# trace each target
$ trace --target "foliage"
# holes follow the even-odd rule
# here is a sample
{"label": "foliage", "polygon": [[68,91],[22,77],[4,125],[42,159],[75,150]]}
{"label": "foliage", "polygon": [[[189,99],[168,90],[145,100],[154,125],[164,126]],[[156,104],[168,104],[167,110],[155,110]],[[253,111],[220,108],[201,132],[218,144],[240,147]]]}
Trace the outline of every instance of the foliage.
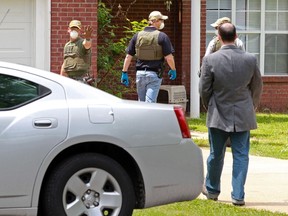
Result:
{"label": "foliage", "polygon": [[[257,113],[257,119],[258,129],[254,130],[251,130],[251,144],[250,153],[254,155],[261,156],[272,157],[282,159],[288,159],[288,124],[288,114],[280,114],[272,113],[268,114],[264,113]],[[192,130],[205,133],[207,132],[207,127],[205,126],[206,118],[206,114],[202,113],[199,119],[188,119],[189,128]],[[209,145],[207,139],[195,139],[192,137],[196,144],[202,147],[208,147]]]}
{"label": "foliage", "polygon": [[200,116],[200,118],[188,118],[187,120],[190,130],[194,131],[203,132],[207,132],[207,128],[205,122],[206,124],[206,113],[201,113]]}
{"label": "foliage", "polygon": [[139,21],[141,22],[135,21],[130,22],[130,26],[128,27],[125,26],[124,28],[127,30],[124,32],[131,36],[135,34],[137,32],[142,31],[145,27],[146,25],[147,27],[148,23],[147,19],[142,19],[144,20]]}
{"label": "foliage", "polygon": [[[129,77],[130,83],[130,87],[126,87],[120,83],[122,65],[125,57],[125,50],[130,40],[135,33],[143,29],[147,24],[147,20],[137,21],[130,21],[124,14],[121,7],[118,7],[117,15],[119,19],[119,14],[122,14],[122,20],[128,25],[123,27],[113,23],[113,19],[117,16],[112,15],[112,9],[107,8],[105,4],[101,1],[99,1],[98,6],[98,44],[97,69],[98,73],[97,80],[97,87],[107,92],[115,95],[119,97],[123,97],[123,94],[130,92],[135,92],[134,85],[135,87],[135,80],[131,76]],[[114,32],[123,32],[124,36],[120,40]]]}
{"label": "foliage", "polygon": [[114,41],[116,38],[115,32],[119,27],[112,23],[113,16],[111,15],[112,9],[107,8],[105,4],[101,1],[99,1],[98,6],[98,30],[97,63],[97,69],[98,73],[97,78],[97,87],[103,90],[120,97],[124,87],[119,84],[121,74],[115,66],[122,64],[121,59],[124,59],[124,55],[125,45],[121,43],[115,43]]}

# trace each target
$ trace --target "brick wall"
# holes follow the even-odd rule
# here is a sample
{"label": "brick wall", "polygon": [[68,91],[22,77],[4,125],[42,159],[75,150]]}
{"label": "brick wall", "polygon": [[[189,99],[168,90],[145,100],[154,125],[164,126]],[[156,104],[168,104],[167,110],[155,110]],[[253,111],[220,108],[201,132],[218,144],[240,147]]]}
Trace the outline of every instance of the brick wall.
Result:
{"label": "brick wall", "polygon": [[94,30],[92,40],[92,65],[91,72],[96,75],[97,65],[97,27],[97,0],[51,0],[51,71],[56,73],[60,73],[61,66],[63,62],[63,50],[65,43],[69,41],[69,36],[67,32],[68,26],[70,21],[74,19],[81,20],[82,26],[91,25]]}
{"label": "brick wall", "polygon": [[[190,99],[190,68],[191,60],[190,54],[191,32],[191,0],[185,0],[179,1],[173,0],[170,11],[167,11],[163,0],[150,0],[148,5],[146,0],[129,1],[127,0],[119,1],[121,0],[116,0],[112,2],[108,0],[103,0],[106,4],[106,6],[112,9],[114,17],[117,13],[119,4],[121,5],[122,11],[127,12],[126,16],[131,20],[135,20],[139,21],[145,18],[147,19],[149,13],[154,10],[159,10],[164,14],[169,16],[169,19],[165,23],[165,27],[163,31],[168,35],[175,49],[175,59],[177,71],[177,79],[174,81],[169,80],[166,73],[164,74],[163,85],[183,85],[185,86],[188,99]],[[206,21],[206,0],[201,0],[201,19]],[[201,40],[201,59],[205,52],[205,36]],[[206,22],[204,21],[201,26],[201,34],[204,35],[206,30]],[[125,25],[121,19],[115,18],[114,23]],[[130,94],[125,98],[133,99],[137,98],[137,94]],[[129,75],[133,76],[135,72],[133,65],[130,68]],[[120,36],[121,32],[117,32]],[[121,65],[118,69],[121,70]]]}
{"label": "brick wall", "polygon": [[206,35],[205,37],[206,33],[206,0],[201,0],[201,35],[204,35],[201,38],[200,46],[201,52],[200,51],[201,60],[205,54],[206,48]]}
{"label": "brick wall", "polygon": [[[151,11],[158,10],[170,17],[165,23],[165,27],[163,31],[169,36],[175,49],[175,58],[178,75],[176,81],[170,81],[165,73],[163,83],[165,85],[184,85],[190,100],[190,48],[191,28],[190,24],[191,20],[191,0],[173,0],[170,11],[167,11],[163,0],[149,0],[149,5],[147,0],[116,0],[112,1],[108,0],[102,0],[113,9],[116,14],[119,3],[122,7],[122,10],[127,12],[126,16],[131,20],[135,20],[140,21],[148,16]],[[63,48],[69,37],[67,33],[67,29],[69,22],[73,19],[80,19],[84,26],[90,24],[94,29],[92,51],[92,71],[96,76],[97,54],[97,0],[51,0],[51,70],[59,74],[63,59]],[[288,77],[284,76],[279,76],[271,77],[265,76],[263,79],[264,86],[263,93],[259,110],[275,112],[288,112]],[[205,52],[206,12],[206,0],[201,0],[201,31],[202,38],[201,39],[201,60]],[[136,99],[137,95],[135,93],[128,96],[129,99]],[[135,72],[132,65],[129,72],[132,77]],[[119,24],[120,20],[114,19]],[[118,67],[121,71],[122,66]],[[120,31],[118,36],[121,36]]]}
{"label": "brick wall", "polygon": [[[146,18],[148,13],[153,10],[160,10],[163,14],[167,14],[170,18],[165,22],[166,26],[164,32],[168,34],[175,49],[175,56],[178,75],[176,82],[170,81],[167,77],[163,80],[163,84],[168,85],[183,85],[185,86],[188,99],[190,100],[190,58],[191,60],[190,51],[191,37],[190,33],[191,29],[190,22],[191,24],[191,0],[174,0],[170,12],[167,12],[161,0],[150,0],[147,6],[147,1],[141,0],[137,0],[128,13],[128,17],[139,21],[143,18]],[[259,108],[260,111],[283,112],[288,112],[288,76],[281,76],[267,77],[266,75],[263,79],[263,92]],[[200,54],[201,59],[203,58],[206,48],[206,39],[205,35],[206,31],[206,0],[201,0],[201,35],[202,35],[200,47],[201,47]],[[121,2],[128,2],[128,0],[124,1]]]}
{"label": "brick wall", "polygon": [[[127,0],[116,0],[112,2],[109,0],[103,0],[108,8],[113,9],[112,13],[115,18],[112,20],[119,25],[123,24],[127,26],[127,23],[123,22],[123,18],[120,14],[118,19],[116,15],[118,10],[118,6],[121,5],[122,9],[126,16],[131,21],[140,21],[144,19],[148,19],[149,13],[155,10],[159,11],[163,14],[169,17],[165,22],[165,28],[162,30],[168,35],[175,50],[175,57],[176,65],[177,69],[181,67],[181,49],[180,51],[181,39],[179,30],[181,27],[179,20],[179,5],[178,1],[173,1],[170,11],[167,10],[163,0],[139,0],[135,1]],[[172,81],[168,79],[166,72],[164,75],[163,84],[167,85],[174,84],[181,84],[181,74],[179,69],[178,77],[176,81]],[[134,64],[131,64],[130,69],[128,72],[131,77],[134,76],[135,78],[135,69]],[[121,31],[116,33],[121,37]],[[121,71],[122,66],[118,67]]]}
{"label": "brick wall", "polygon": [[[181,85],[184,85],[186,90],[188,100],[190,101],[190,87],[191,75],[190,77],[191,71],[191,52],[190,48],[191,40],[191,24],[190,26],[191,20],[191,0],[182,0],[182,31],[180,37],[182,38],[181,49],[182,56],[181,61],[181,72],[182,74]],[[201,0],[201,20],[203,20],[200,27],[201,35],[205,35],[206,31],[206,0]],[[200,46],[200,60],[204,56],[206,47],[206,37],[201,37]],[[191,110],[190,109],[190,103],[187,103],[188,107],[187,106],[187,111]],[[192,50],[193,48],[193,42],[192,44]],[[192,32],[193,30],[193,25],[192,27]]]}
{"label": "brick wall", "polygon": [[[287,113],[288,111],[288,77],[286,76],[264,76],[263,78],[262,76],[263,82],[263,92],[260,103],[260,106],[258,107],[258,111],[275,112],[282,112]],[[201,18],[202,22],[201,29],[201,35],[205,35],[206,29],[206,0],[201,0]],[[207,39],[203,36],[201,39],[201,59],[202,59],[205,53],[206,47],[205,40]],[[203,107],[201,110],[203,111]]]}
{"label": "brick wall", "polygon": [[180,36],[179,34],[179,38],[181,38],[181,50],[180,50],[176,52],[181,52],[181,68],[178,67],[178,71],[182,74],[181,80],[181,84],[185,86],[186,92],[188,95],[188,100],[190,97],[189,98],[190,90],[190,67],[191,61],[190,54],[191,34],[191,24],[190,26],[191,20],[191,1],[189,0],[183,0],[182,2],[181,15],[181,20],[182,30]]}
{"label": "brick wall", "polygon": [[[182,62],[181,41],[182,41],[181,34],[181,25],[179,8],[181,7],[181,1],[174,0],[169,11],[166,9],[166,5],[164,5],[164,0],[134,0],[116,0],[112,1],[108,0],[102,0],[108,8],[112,9],[113,21],[115,23],[118,25],[123,25],[127,26],[127,22],[123,21],[123,16],[128,18],[131,21],[140,21],[144,19],[148,19],[149,13],[155,10],[159,11],[163,14],[169,17],[165,22],[165,28],[162,30],[168,35],[175,50],[175,60],[177,71],[177,79],[174,81],[169,80],[168,75],[167,77],[168,68],[166,68],[166,73],[164,73],[163,80],[162,84],[167,85],[180,85],[182,81],[181,65],[183,61]],[[133,61],[129,69],[128,73],[131,78],[135,78],[135,65]],[[137,98],[136,89],[135,92],[124,96],[127,99],[131,99],[136,100]],[[119,14],[118,6],[121,5],[121,9],[124,14]],[[120,39],[122,35],[121,32],[116,32],[116,33]],[[122,70],[122,65],[119,65],[119,70]]]}
{"label": "brick wall", "polygon": [[[126,15],[131,20],[135,20],[139,21],[143,19],[143,18],[147,18],[149,13],[154,10],[159,10],[164,14],[169,16],[169,19],[165,23],[165,27],[163,31],[168,35],[175,49],[175,59],[177,71],[177,79],[174,81],[169,80],[166,73],[164,74],[163,85],[184,85],[185,87],[188,99],[190,100],[190,70],[191,58],[190,54],[191,34],[191,0],[186,0],[178,1],[174,0],[172,1],[171,10],[167,11],[163,0],[150,0],[148,5],[146,0],[141,0],[133,1],[133,5],[130,1],[126,0],[122,1],[119,0],[113,1],[113,4],[108,4],[112,2],[108,0],[104,0],[104,1],[108,7],[113,8],[114,16],[117,12],[117,8],[120,3],[123,11],[128,11]],[[203,21],[201,27],[201,35],[205,35],[206,29],[206,0],[201,0],[201,19],[205,21]],[[206,38],[202,36],[201,41],[201,60],[204,55],[206,46]],[[137,98],[136,94],[132,95],[129,95],[125,98],[133,99]],[[135,73],[133,66],[131,66],[130,69],[129,74],[132,75]],[[117,24],[121,23],[120,19],[116,20]]]}
{"label": "brick wall", "polygon": [[288,111],[288,77],[286,76],[264,76],[263,79],[263,91],[261,100],[259,110],[263,111],[272,112],[278,112],[287,113]]}

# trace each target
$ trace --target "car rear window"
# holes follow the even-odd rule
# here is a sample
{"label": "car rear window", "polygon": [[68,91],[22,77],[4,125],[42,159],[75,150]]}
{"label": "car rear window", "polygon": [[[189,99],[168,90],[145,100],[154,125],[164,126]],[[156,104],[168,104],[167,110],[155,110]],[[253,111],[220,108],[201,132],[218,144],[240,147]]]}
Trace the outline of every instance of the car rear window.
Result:
{"label": "car rear window", "polygon": [[15,108],[31,102],[51,93],[51,90],[43,86],[33,82],[21,78],[3,74],[0,74],[0,110],[7,110]]}

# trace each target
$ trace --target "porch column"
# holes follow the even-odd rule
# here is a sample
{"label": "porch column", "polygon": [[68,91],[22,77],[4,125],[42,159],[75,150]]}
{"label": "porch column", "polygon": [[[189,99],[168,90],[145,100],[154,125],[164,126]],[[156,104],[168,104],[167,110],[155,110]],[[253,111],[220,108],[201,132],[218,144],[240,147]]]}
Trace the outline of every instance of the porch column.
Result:
{"label": "porch column", "polygon": [[190,118],[199,118],[200,116],[200,98],[198,90],[199,78],[197,74],[197,72],[200,68],[200,36],[201,14],[201,0],[195,0],[191,1],[191,45],[190,49],[191,55],[190,53],[191,58],[190,81]]}

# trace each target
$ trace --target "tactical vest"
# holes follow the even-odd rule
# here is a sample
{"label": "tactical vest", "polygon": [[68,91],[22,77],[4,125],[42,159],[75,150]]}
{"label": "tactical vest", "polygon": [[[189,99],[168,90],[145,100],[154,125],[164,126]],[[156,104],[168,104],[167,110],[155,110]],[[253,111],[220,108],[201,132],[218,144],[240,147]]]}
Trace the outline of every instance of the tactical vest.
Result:
{"label": "tactical vest", "polygon": [[136,57],[141,60],[161,60],[163,57],[162,48],[158,43],[158,37],[160,33],[160,31],[156,30],[151,32],[144,31],[140,31],[138,34],[136,43],[135,47],[136,53]]}
{"label": "tactical vest", "polygon": [[217,36],[216,38],[215,36],[214,41],[214,45],[212,51],[213,53],[219,50],[221,47],[222,46],[220,41]]}
{"label": "tactical vest", "polygon": [[[215,37],[214,39],[214,43],[213,47],[212,52],[213,53],[217,51],[221,48],[222,45],[219,39],[217,38],[219,37]],[[235,46],[237,46],[236,41],[236,39],[234,43],[235,43]]]}
{"label": "tactical vest", "polygon": [[77,41],[71,42],[71,41],[67,43],[66,44],[64,48],[64,68],[66,72],[67,72],[69,76],[81,76],[86,73],[87,73],[91,63],[91,50],[86,50],[82,43],[83,43],[83,39],[78,39]]}

